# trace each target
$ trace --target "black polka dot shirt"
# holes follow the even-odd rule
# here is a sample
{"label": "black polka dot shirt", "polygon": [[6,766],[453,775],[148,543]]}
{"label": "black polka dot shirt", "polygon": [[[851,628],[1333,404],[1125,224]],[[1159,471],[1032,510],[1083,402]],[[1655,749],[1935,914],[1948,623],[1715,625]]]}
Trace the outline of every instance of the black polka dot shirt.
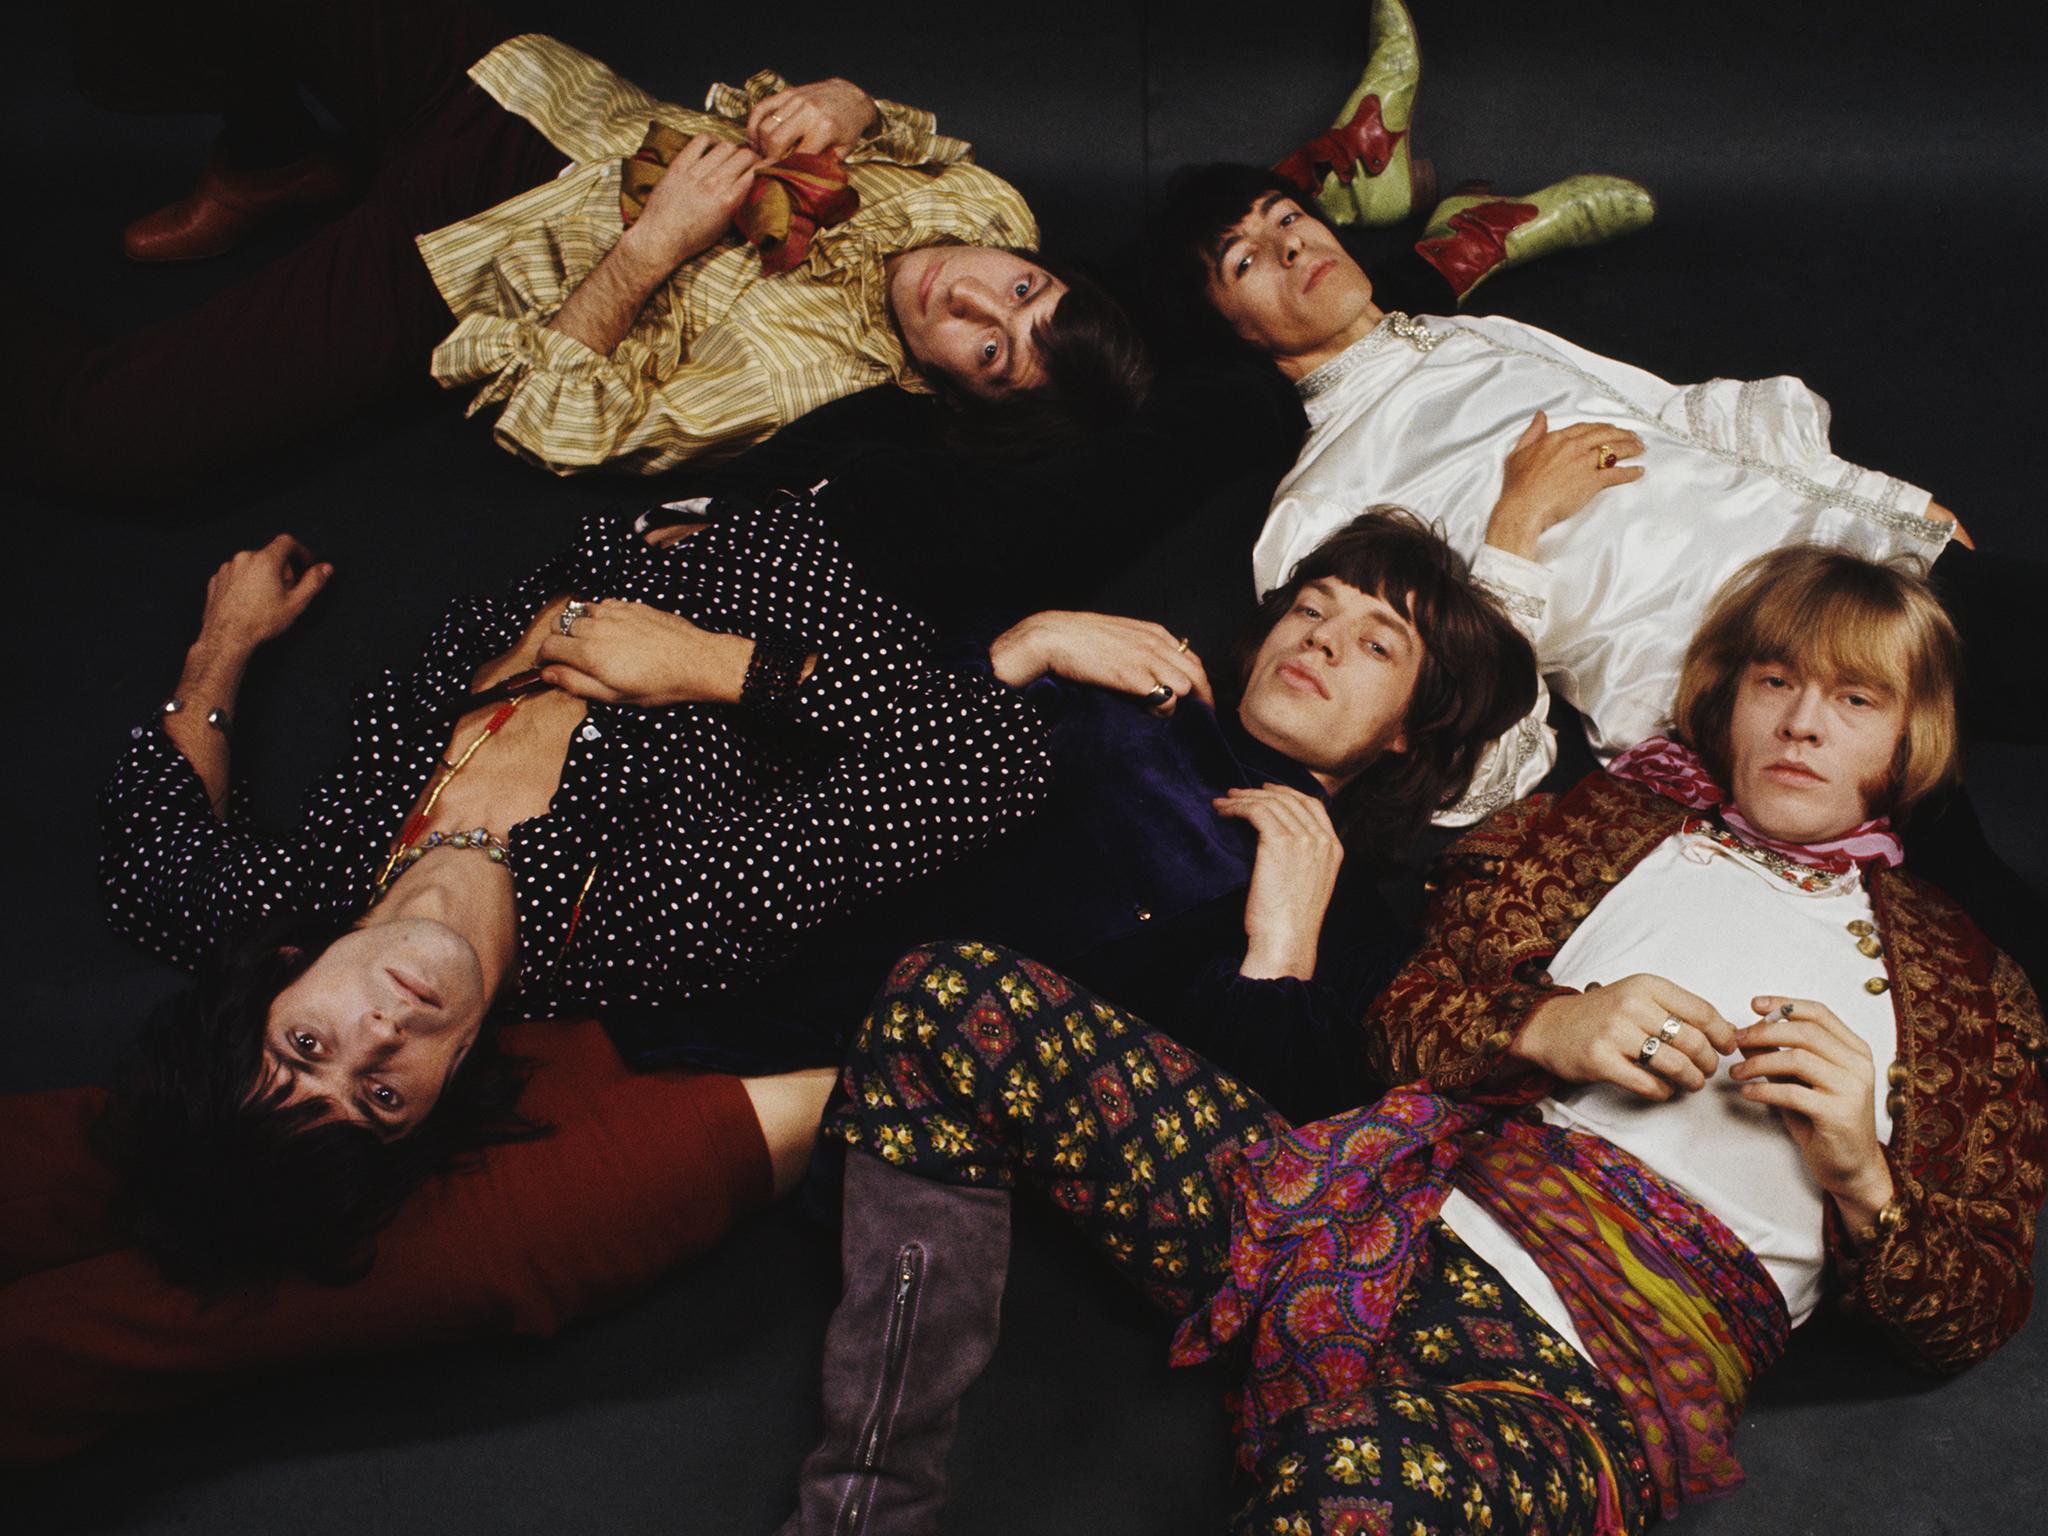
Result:
{"label": "black polka dot shirt", "polygon": [[604,513],[586,518],[577,544],[501,596],[465,598],[451,606],[410,675],[388,672],[356,693],[350,758],[313,789],[294,833],[266,836],[235,811],[225,824],[212,813],[199,777],[157,724],[140,728],[103,794],[103,883],[114,928],[172,963],[194,969],[214,946],[276,912],[358,913],[366,907],[371,882],[447,745],[455,700],[483,664],[511,649],[552,595],[631,599],[669,609],[719,633],[792,635],[820,658],[810,677],[767,706],[692,705],[647,709],[593,703],[571,740],[551,810],[510,830],[521,953],[517,1005],[526,1018],[680,1001],[717,991],[772,964],[804,930],[902,882],[938,869],[1028,818],[1043,797],[1049,771],[1042,724],[1032,706],[986,674],[941,665],[934,631],[907,610],[864,589],[809,502],[720,512],[709,528],[665,550],[651,550],[624,520]]}

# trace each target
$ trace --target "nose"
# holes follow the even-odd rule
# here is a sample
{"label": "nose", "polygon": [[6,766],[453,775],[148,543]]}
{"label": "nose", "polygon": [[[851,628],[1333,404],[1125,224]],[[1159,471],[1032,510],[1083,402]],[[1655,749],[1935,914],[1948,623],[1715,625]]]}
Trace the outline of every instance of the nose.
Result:
{"label": "nose", "polygon": [[366,1037],[380,1047],[392,1047],[402,1042],[406,1034],[406,1023],[397,1013],[380,1005],[372,1005],[364,1010],[359,1021]]}
{"label": "nose", "polygon": [[1000,297],[993,288],[973,278],[961,278],[954,283],[949,293],[950,307],[954,315],[971,321],[986,322],[998,318],[1001,312]]}
{"label": "nose", "polygon": [[1287,226],[1278,230],[1280,258],[1285,267],[1294,265],[1303,251],[1303,242],[1298,226]]}
{"label": "nose", "polygon": [[1823,691],[1816,685],[1808,684],[1799,688],[1787,698],[1778,733],[1781,739],[1791,742],[1817,743],[1821,738],[1823,722]]}
{"label": "nose", "polygon": [[1302,636],[1302,647],[1304,651],[1316,651],[1322,653],[1327,660],[1335,661],[1339,649],[1329,634],[1327,618],[1313,623]]}

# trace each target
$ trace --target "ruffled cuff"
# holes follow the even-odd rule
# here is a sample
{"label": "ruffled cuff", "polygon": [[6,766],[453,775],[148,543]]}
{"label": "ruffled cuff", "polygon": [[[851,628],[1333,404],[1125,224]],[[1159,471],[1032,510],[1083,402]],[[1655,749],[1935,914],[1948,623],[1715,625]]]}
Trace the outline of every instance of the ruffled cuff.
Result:
{"label": "ruffled cuff", "polygon": [[501,443],[561,475],[610,463],[622,455],[625,439],[647,416],[664,370],[658,352],[631,336],[621,341],[608,358],[547,323],[549,316],[515,317],[471,314],[436,348],[432,363],[434,377],[448,388],[483,381],[467,410],[471,416],[496,403],[503,406],[494,430]]}
{"label": "ruffled cuff", "polygon": [[[880,121],[876,128],[853,145],[843,156],[846,164],[883,160],[904,165],[951,164],[972,159],[972,147],[968,142],[937,133],[934,113],[881,98],[873,98]],[[758,102],[790,86],[786,78],[772,70],[762,70],[749,78],[742,89],[715,83],[706,94],[705,111],[742,125]]]}

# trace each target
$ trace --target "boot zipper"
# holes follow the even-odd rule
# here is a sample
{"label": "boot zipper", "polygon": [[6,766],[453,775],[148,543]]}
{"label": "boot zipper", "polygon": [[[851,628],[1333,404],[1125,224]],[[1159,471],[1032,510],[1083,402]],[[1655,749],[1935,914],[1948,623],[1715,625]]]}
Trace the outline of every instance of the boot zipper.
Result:
{"label": "boot zipper", "polygon": [[926,1250],[914,1241],[901,1247],[896,1255],[894,1288],[884,1337],[882,1377],[872,1413],[858,1440],[858,1472],[837,1529],[839,1536],[855,1536],[863,1530],[893,1423],[897,1398],[910,1346],[910,1321],[922,1282]]}

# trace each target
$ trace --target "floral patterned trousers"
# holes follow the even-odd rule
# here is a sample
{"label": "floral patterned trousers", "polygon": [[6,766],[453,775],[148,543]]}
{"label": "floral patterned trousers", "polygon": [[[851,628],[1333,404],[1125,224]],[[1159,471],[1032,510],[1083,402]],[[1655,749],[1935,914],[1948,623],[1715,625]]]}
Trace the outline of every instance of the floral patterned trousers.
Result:
{"label": "floral patterned trousers", "polygon": [[[1231,1192],[1218,1176],[1219,1153],[1263,1138],[1285,1124],[1251,1092],[1157,1030],[1025,957],[971,941],[922,947],[899,959],[861,1030],[826,1121],[826,1134],[899,1167],[948,1184],[1036,1190],[1067,1214],[1114,1265],[1175,1318],[1192,1313],[1220,1283],[1228,1249]],[[1379,1378],[1339,1398],[1306,1404],[1252,1472],[1258,1488],[1231,1526],[1236,1536],[1374,1533],[1421,1536],[1458,1532],[1553,1533],[1642,1529],[1652,1509],[1640,1446],[1625,1408],[1592,1367],[1449,1230],[1439,1224],[1389,1327]],[[1602,1518],[1602,1465],[1611,1503]]]}

